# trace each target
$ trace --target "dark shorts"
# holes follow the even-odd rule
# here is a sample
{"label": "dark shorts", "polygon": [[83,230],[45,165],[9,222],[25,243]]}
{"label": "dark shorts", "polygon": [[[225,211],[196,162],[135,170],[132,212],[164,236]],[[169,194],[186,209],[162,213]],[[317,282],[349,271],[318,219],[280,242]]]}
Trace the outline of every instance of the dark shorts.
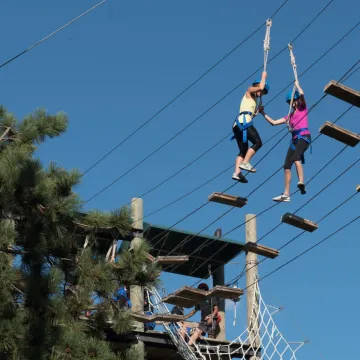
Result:
{"label": "dark shorts", "polygon": [[[291,169],[292,166],[295,161],[300,161],[305,162],[304,155],[305,151],[306,151],[310,144],[306,141],[303,139],[296,139],[292,141],[292,145],[296,148],[294,149],[290,146],[287,153],[284,165],[284,169]],[[310,140],[311,142],[311,137],[312,136],[308,135],[303,136]]]}
{"label": "dark shorts", "polygon": [[203,320],[203,321],[200,322],[198,328],[199,329],[205,334],[211,332],[212,330],[212,324],[208,324],[208,322]]}

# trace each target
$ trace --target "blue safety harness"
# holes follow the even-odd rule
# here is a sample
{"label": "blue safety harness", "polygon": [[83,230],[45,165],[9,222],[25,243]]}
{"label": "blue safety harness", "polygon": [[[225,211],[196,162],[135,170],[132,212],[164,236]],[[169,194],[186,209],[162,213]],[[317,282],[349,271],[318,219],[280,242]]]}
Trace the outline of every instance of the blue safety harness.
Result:
{"label": "blue safety harness", "polygon": [[[310,154],[312,154],[312,145],[310,139],[305,136],[301,135],[301,132],[306,131],[309,129],[307,128],[301,128],[299,129],[293,130],[291,131],[292,137],[290,144],[291,149],[294,150],[296,149],[296,145],[298,140],[302,139],[307,142],[310,146]],[[305,164],[305,158],[303,153],[301,156],[302,165],[303,164]],[[296,139],[293,138],[296,136]]]}
{"label": "blue safety harness", "polygon": [[[246,123],[246,120],[245,115],[249,115],[252,116],[252,112],[248,111],[244,111],[239,113],[235,120],[237,125],[242,132],[243,130],[243,135],[242,142],[245,143],[247,142],[247,128],[249,128],[252,124],[252,119],[250,122]],[[239,121],[239,116],[242,115],[243,115],[243,123],[242,125]],[[234,140],[236,137],[234,134],[230,139],[230,141]]]}

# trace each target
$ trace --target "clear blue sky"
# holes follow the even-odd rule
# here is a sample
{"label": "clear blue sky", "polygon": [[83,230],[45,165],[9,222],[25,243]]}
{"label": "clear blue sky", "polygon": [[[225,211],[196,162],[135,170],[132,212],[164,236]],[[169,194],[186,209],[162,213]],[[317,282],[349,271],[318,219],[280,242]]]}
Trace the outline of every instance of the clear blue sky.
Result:
{"label": "clear blue sky", "polygon": [[[2,88],[1,103],[20,118],[38,107],[45,107],[51,113],[61,110],[69,114],[70,124],[66,135],[42,145],[38,153],[45,165],[53,160],[67,168],[85,170],[148,118],[249,34],[279,6],[282,0],[247,2],[190,1],[122,2],[111,0],[51,39],[0,70]],[[360,223],[355,223],[343,232],[262,282],[261,287],[268,304],[285,307],[285,311],[277,315],[278,325],[288,340],[311,339],[298,355],[298,359],[337,359],[346,344],[353,344],[357,340],[360,317],[357,307],[359,270],[358,261]],[[126,171],[199,115],[260,66],[263,61],[264,28],[129,141],[86,175],[77,190],[85,200]],[[86,209],[110,210],[125,204],[160,182],[199,155],[231,130],[232,121],[238,110],[240,98],[246,89],[247,82],[168,145],[113,186],[87,204]],[[5,61],[96,3],[92,1],[36,1],[15,0],[2,3],[0,29],[2,40],[1,62]],[[360,6],[356,0],[336,0],[308,30],[294,43],[294,51],[300,73],[358,22]],[[231,164],[237,153],[236,143],[226,140],[195,164],[144,198],[145,215],[192,189]],[[300,79],[310,106],[323,95],[323,87],[332,79],[339,79],[360,57],[360,25],[356,30]],[[287,44],[328,1],[290,0],[273,20],[270,57]],[[294,195],[290,204],[281,204],[258,219],[258,236],[262,235],[278,223],[282,214],[296,209],[359,157],[359,147],[347,149],[319,176],[309,185],[307,196]],[[357,197],[321,223],[317,232],[304,235],[282,251],[279,257],[260,266],[260,275],[264,275],[301,251],[314,244],[359,213],[359,201]],[[300,216],[316,221],[351,194],[360,180],[358,166],[353,168],[321,195],[299,212]],[[243,221],[246,213],[257,213],[272,204],[271,198],[283,191],[283,175],[281,171],[250,197],[247,207],[234,210],[207,230],[211,235],[218,226],[225,232]],[[150,222],[169,226],[204,202],[212,191],[221,191],[232,184],[232,169],[178,204],[145,219]],[[283,163],[289,140],[287,136],[258,167],[258,173],[248,175],[249,184],[239,184],[231,189],[231,194],[245,196]],[[306,156],[305,174],[308,179],[342,148],[341,144],[323,136],[313,145],[313,153]],[[288,52],[284,53],[268,65],[268,71],[271,90],[265,101],[284,88],[293,78]],[[349,105],[328,96],[310,115],[310,128],[315,137],[322,122],[335,120]],[[226,210],[225,206],[210,204],[180,224],[180,228],[196,232]],[[287,225],[283,225],[261,242],[277,249],[300,231]],[[284,92],[265,109],[274,118],[283,116],[288,111]],[[192,284],[197,279],[163,275],[165,289],[170,292],[186,284]],[[337,123],[341,126],[359,133],[359,111],[356,107]],[[269,126],[262,117],[257,117],[256,125],[264,141],[281,129]],[[244,317],[233,328],[231,310],[228,314],[227,338],[234,338],[243,331]],[[226,279],[230,279],[243,270],[242,256],[226,267]],[[359,91],[360,71],[345,83]],[[244,241],[244,226],[229,235],[233,240]],[[275,139],[261,149],[254,159],[254,163],[275,144]]]}

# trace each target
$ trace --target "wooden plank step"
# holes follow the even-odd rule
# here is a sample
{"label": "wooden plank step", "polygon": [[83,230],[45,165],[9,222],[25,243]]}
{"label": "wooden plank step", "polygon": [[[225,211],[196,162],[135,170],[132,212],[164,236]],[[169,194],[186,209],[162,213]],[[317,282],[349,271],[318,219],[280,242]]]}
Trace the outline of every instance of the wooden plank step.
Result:
{"label": "wooden plank step", "polygon": [[324,87],[324,92],[337,98],[348,103],[357,107],[360,107],[360,92],[354,90],[342,84],[340,84],[333,80],[332,80]]}
{"label": "wooden plank step", "polygon": [[170,264],[181,264],[185,263],[189,260],[189,256],[185,255],[183,256],[160,256],[156,257],[154,261],[155,261],[159,264],[163,265]]}
{"label": "wooden plank step", "polygon": [[217,202],[223,204],[241,208],[242,207],[247,204],[247,199],[245,198],[230,195],[217,192],[211,194],[208,198],[209,201]]}
{"label": "wooden plank step", "polygon": [[320,127],[319,132],[321,133],[332,138],[352,147],[355,147],[360,141],[360,136],[357,134],[347,130],[334,124],[330,122],[327,121]]}
{"label": "wooden plank step", "polygon": [[279,251],[275,249],[253,242],[249,242],[244,246],[244,250],[247,251],[255,253],[259,255],[273,259],[277,257],[279,255]]}
{"label": "wooden plank step", "polygon": [[244,294],[244,292],[242,289],[224,286],[220,286],[218,285],[213,288],[207,292],[207,296],[208,298],[213,297],[218,297],[224,299],[228,299],[235,300],[239,298],[240,296]]}
{"label": "wooden plank step", "polygon": [[357,184],[356,191],[359,192],[360,192],[360,183],[358,186]]}
{"label": "wooden plank step", "polygon": [[309,220],[300,217],[290,213],[287,213],[282,216],[281,221],[288,224],[302,229],[306,231],[311,232],[315,231],[318,227],[319,226],[315,223]]}
{"label": "wooden plank step", "polygon": [[182,297],[190,300],[190,299],[197,303],[202,301],[206,299],[207,293],[206,291],[200,289],[194,288],[188,286],[184,286],[184,287],[178,290],[173,294],[175,294]]}
{"label": "wooden plank step", "polygon": [[175,305],[186,308],[190,308],[195,306],[198,302],[191,299],[186,298],[176,295],[173,293],[163,298],[162,301],[166,303]]}
{"label": "wooden plank step", "polygon": [[185,318],[184,315],[168,314],[156,314],[148,315],[136,313],[131,313],[132,317],[134,317],[137,321],[145,323],[156,321],[169,322],[177,322],[184,321]]}

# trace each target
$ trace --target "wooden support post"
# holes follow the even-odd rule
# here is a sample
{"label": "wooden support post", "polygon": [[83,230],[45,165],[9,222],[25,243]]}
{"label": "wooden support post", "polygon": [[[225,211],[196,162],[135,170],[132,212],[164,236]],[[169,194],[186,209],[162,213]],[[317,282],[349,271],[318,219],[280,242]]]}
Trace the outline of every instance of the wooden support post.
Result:
{"label": "wooden support post", "polygon": [[[219,340],[226,340],[226,331],[225,304],[225,300],[219,298],[217,304],[219,309],[219,313],[221,317],[221,320],[219,325],[220,329],[220,331],[216,334],[215,338]],[[224,286],[225,282],[225,275],[224,266],[220,266],[213,274],[213,285],[214,287],[218,285],[223,286]]]}
{"label": "wooden support post", "polygon": [[[133,222],[132,227],[138,230],[143,230],[143,200],[140,198],[133,198],[131,202],[131,215]],[[139,286],[130,286],[130,299],[132,303],[132,312],[144,312],[144,291],[143,287]],[[138,360],[144,360],[145,352],[145,347],[142,341],[137,340],[132,346],[135,351],[139,353]],[[136,249],[141,245],[142,241],[142,232],[141,234],[137,234],[131,242],[131,248]],[[134,321],[135,326],[135,330],[140,331],[144,331],[144,324],[138,321]]]}
{"label": "wooden support post", "polygon": [[[255,283],[257,279],[258,271],[258,267],[257,254],[249,251],[246,251],[246,274],[247,308],[247,325],[250,332],[249,337],[249,341],[255,349],[260,346],[259,326],[258,320],[259,304],[259,299],[254,295],[255,289]],[[256,221],[256,215],[252,214],[246,214],[246,243],[251,242],[255,244],[257,240]],[[250,358],[250,360],[255,360],[258,358],[255,356]]]}

